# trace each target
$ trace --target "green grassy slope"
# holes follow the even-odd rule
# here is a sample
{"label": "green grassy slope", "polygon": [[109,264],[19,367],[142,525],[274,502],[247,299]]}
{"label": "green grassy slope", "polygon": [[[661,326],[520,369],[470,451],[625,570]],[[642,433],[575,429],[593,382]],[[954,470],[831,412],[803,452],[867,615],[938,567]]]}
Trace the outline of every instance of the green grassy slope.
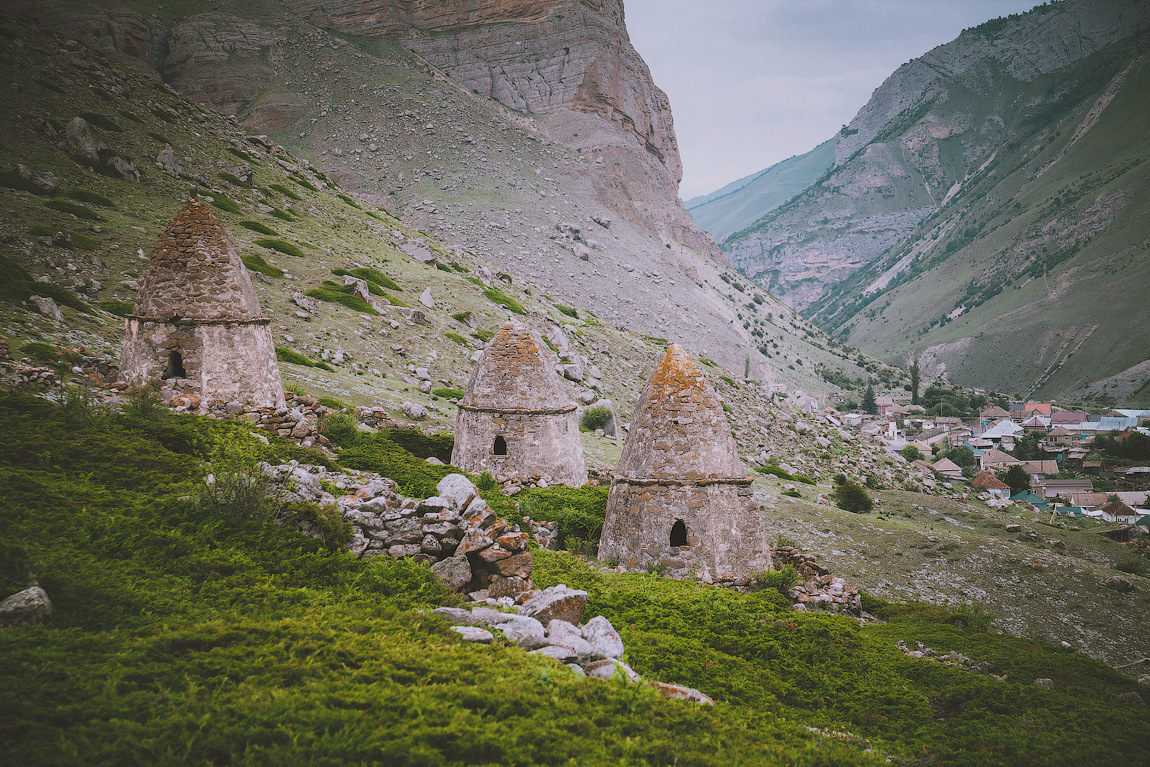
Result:
{"label": "green grassy slope", "polygon": [[[1081,398],[1091,382],[1109,378],[1150,359],[1150,338],[1134,330],[1150,322],[1146,265],[1150,260],[1145,228],[1150,196],[1150,149],[1143,123],[1149,106],[1150,70],[1142,57],[1149,39],[1145,36],[1095,55],[1058,78],[1068,97],[1022,127],[982,172],[974,174],[951,200],[886,255],[840,284],[808,311],[815,321],[843,338],[895,361],[922,352],[936,373],[945,371],[954,381],[1027,396]],[[1146,382],[1146,376],[1134,375],[1094,390],[1090,396],[1101,405],[1128,401]]]}
{"label": "green grassy slope", "polygon": [[[379,559],[362,563],[294,532],[186,500],[208,469],[202,462],[220,439],[256,454],[265,449],[232,424],[162,413],[153,420],[86,413],[75,401],[68,409],[21,395],[2,395],[0,420],[9,438],[1,453],[0,592],[10,593],[36,578],[52,597],[56,611],[50,624],[0,631],[0,655],[9,660],[0,696],[0,730],[7,762],[30,764],[568,764],[688,765],[773,764],[841,765],[881,763],[887,754],[904,764],[1141,764],[1148,748],[1146,708],[1120,704],[1114,696],[1138,687],[1095,661],[1028,641],[987,635],[977,614],[869,603],[888,623],[862,628],[849,619],[791,613],[771,590],[745,595],[653,576],[600,574],[569,554],[538,552],[535,577],[541,587],[561,581],[590,591],[589,614],[604,614],[621,630],[632,666],[651,678],[694,685],[719,701],[713,709],[663,700],[646,688],[577,678],[561,666],[508,646],[469,646],[422,611],[450,599],[422,565]],[[906,656],[893,646],[901,639],[987,661],[1005,681]],[[1054,679],[1052,691],[1030,684],[1037,675]]]}
{"label": "green grassy slope", "polygon": [[711,194],[687,201],[688,210],[697,223],[720,242],[726,237],[751,225],[754,221],[778,207],[812,184],[828,170],[834,160],[834,141],[829,139],[805,154],[789,158],[757,173],[739,180]]}

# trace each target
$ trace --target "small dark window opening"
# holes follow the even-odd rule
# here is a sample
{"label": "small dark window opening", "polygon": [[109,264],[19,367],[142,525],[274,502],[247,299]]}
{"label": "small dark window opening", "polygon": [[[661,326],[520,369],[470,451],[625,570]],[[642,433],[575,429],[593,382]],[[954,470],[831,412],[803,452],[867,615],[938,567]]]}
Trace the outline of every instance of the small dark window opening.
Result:
{"label": "small dark window opening", "polygon": [[176,378],[186,378],[187,376],[183,363],[182,355],[177,351],[173,351],[169,353],[167,366],[163,375],[164,380]]}
{"label": "small dark window opening", "polygon": [[493,455],[504,456],[508,455],[506,440],[501,436],[496,436],[494,442],[493,451]]}
{"label": "small dark window opening", "polygon": [[675,547],[688,546],[687,535],[687,528],[682,520],[676,520],[670,532],[670,546]]}

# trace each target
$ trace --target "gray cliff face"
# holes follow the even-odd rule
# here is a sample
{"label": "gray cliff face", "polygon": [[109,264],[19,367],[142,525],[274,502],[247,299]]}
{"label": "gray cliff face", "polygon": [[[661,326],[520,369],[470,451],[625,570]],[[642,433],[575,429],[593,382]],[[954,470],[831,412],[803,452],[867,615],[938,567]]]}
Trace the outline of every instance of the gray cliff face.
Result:
{"label": "gray cliff face", "polygon": [[1009,19],[989,22],[899,68],[873,95],[848,126],[835,137],[835,162],[830,174],[791,203],[767,214],[749,229],[722,244],[732,263],[800,311],[820,301],[832,287],[885,254],[949,201],[967,181],[995,160],[1006,159],[1001,148],[1065,95],[1055,73],[1150,25],[1150,4],[1136,0],[1069,0]]}
{"label": "gray cliff face", "polygon": [[836,165],[842,165],[860,149],[875,139],[884,128],[901,114],[914,111],[935,99],[945,96],[948,80],[960,77],[992,63],[1000,66],[1013,78],[1027,82],[1056,71],[1130,35],[1133,31],[1150,25],[1150,5],[1142,0],[1069,0],[1055,5],[1043,7],[993,26],[992,31],[967,30],[955,39],[898,68],[876,91],[847,127],[849,131],[836,137]]}

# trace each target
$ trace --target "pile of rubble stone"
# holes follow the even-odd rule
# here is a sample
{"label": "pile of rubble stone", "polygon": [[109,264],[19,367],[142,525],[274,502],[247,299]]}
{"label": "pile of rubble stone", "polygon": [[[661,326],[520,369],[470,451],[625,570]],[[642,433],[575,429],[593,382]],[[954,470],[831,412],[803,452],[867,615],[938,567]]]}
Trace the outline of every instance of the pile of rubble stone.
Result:
{"label": "pile of rubble stone", "polygon": [[846,613],[856,616],[862,615],[861,598],[858,587],[849,587],[842,578],[833,577],[827,568],[817,562],[814,556],[791,546],[779,546],[772,549],[772,560],[776,569],[790,564],[797,572],[800,580],[788,593],[794,609],[801,611],[820,609]]}
{"label": "pile of rubble stone", "polygon": [[[319,419],[335,411],[318,403],[313,397],[285,392],[286,407],[257,407],[236,401],[231,402],[213,401],[206,406],[206,416],[243,421],[259,428],[290,439],[304,447],[322,446],[330,447],[331,443],[319,433]],[[172,399],[175,410],[195,410],[199,403],[184,403],[180,398],[196,396],[184,394]]]}
{"label": "pile of rubble stone", "polygon": [[[512,597],[535,588],[531,580],[533,557],[527,550],[529,535],[498,517],[478,494],[476,486],[461,474],[450,474],[437,483],[437,495],[420,500],[404,497],[393,480],[366,472],[329,473],[324,467],[292,463],[276,466],[264,464],[263,470],[276,492],[288,502],[301,501],[323,505],[334,504],[352,527],[352,537],[347,549],[362,559],[388,556],[426,562],[452,588],[482,598]],[[324,483],[345,493],[337,498],[324,489]],[[304,524],[304,532],[316,532]]]}
{"label": "pile of rubble stone", "polygon": [[[516,607],[507,599],[498,603],[516,612],[505,612],[481,605],[465,608],[439,607],[431,612],[453,623],[452,628],[466,640],[487,644],[494,642],[496,630],[506,639],[533,654],[553,659],[580,676],[604,679],[620,676],[632,683],[638,683],[641,677],[621,659],[625,650],[622,639],[607,618],[598,615],[581,627],[580,623],[587,604],[588,593],[562,584],[540,591],[532,591]],[[645,682],[668,698],[713,705],[712,699],[695,689],[678,685],[656,682]]]}

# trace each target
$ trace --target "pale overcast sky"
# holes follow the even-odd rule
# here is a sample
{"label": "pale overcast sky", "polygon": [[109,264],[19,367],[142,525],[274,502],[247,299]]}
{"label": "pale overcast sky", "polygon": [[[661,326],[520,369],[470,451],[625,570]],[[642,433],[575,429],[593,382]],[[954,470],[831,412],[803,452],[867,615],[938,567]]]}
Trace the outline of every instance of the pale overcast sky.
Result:
{"label": "pale overcast sky", "polygon": [[730,182],[811,149],[849,122],[876,89],[898,66],[957,36],[961,30],[996,17],[1031,9],[1037,0],[700,0],[625,0],[627,25],[633,45],[649,65],[657,85],[669,94],[685,170],[680,192],[683,200],[713,191]]}

